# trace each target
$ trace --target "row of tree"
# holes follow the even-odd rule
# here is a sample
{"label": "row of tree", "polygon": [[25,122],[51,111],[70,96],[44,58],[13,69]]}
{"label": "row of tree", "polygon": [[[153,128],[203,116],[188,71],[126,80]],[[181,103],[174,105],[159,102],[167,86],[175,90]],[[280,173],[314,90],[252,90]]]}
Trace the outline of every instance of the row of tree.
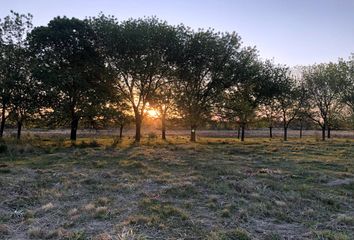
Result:
{"label": "row of tree", "polygon": [[101,15],[83,20],[74,18],[58,17],[50,21],[47,26],[42,26],[32,29],[32,15],[12,13],[0,21],[0,95],[1,117],[0,133],[2,137],[6,119],[10,118],[17,123],[18,137],[20,139],[22,124],[30,119],[44,119],[49,126],[71,126],[71,140],[75,140],[80,120],[84,119],[92,124],[114,122],[119,125],[121,130],[132,112],[136,128],[135,140],[139,142],[141,138],[141,128],[147,109],[153,107],[161,116],[162,138],[166,139],[166,120],[171,116],[179,116],[191,130],[191,141],[196,141],[196,130],[207,120],[234,122],[240,126],[242,141],[246,125],[260,117],[268,119],[271,138],[274,119],[282,120],[284,131],[284,139],[287,140],[287,130],[293,120],[309,118],[318,123],[323,131],[323,140],[327,129],[329,135],[334,119],[340,116],[350,116],[354,110],[354,70],[353,57],[346,61],[341,59],[336,63],[322,64],[299,68],[296,78],[288,67],[260,60],[256,48],[242,46],[240,37],[235,33],[218,33],[212,30],[201,30],[195,31],[183,25],[172,26],[155,18],[131,19],[120,22],[112,16]]}

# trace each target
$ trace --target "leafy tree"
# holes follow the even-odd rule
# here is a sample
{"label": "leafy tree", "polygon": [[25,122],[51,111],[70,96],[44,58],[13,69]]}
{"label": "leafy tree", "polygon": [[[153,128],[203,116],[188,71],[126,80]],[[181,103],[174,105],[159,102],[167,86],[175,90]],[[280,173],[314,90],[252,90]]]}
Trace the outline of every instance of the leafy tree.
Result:
{"label": "leafy tree", "polygon": [[[11,102],[14,100],[14,95],[16,95],[15,103],[19,103],[18,94],[18,87],[21,86],[20,82],[26,77],[27,79],[26,72],[28,64],[26,64],[27,56],[25,53],[26,37],[27,33],[32,29],[32,14],[21,14],[11,11],[11,14],[0,20],[0,96],[1,112],[0,135],[2,138],[6,120],[10,111]],[[25,104],[22,100],[20,104]],[[32,91],[25,93],[28,94]]]}
{"label": "leafy tree", "polygon": [[224,104],[223,105],[224,116],[228,119],[232,121],[236,121],[240,127],[241,133],[241,141],[244,141],[245,137],[245,129],[248,123],[249,123],[254,119],[255,115],[255,111],[257,107],[257,101],[254,101],[252,93],[252,87],[248,86],[242,86],[242,90],[240,86],[236,88],[226,90],[223,97]]}
{"label": "leafy tree", "polygon": [[105,47],[106,62],[115,78],[116,89],[118,94],[130,105],[134,113],[136,130],[135,141],[139,142],[141,138],[141,127],[148,103],[157,90],[165,84],[165,79],[168,79],[172,71],[172,63],[171,58],[176,50],[176,46],[177,38],[175,29],[166,23],[155,18],[132,19],[119,23],[112,17],[102,16],[93,20],[93,23],[100,34]]}
{"label": "leafy tree", "polygon": [[326,131],[328,128],[328,137],[330,137],[330,130],[332,118],[334,117],[339,108],[342,97],[343,88],[345,85],[346,74],[340,64],[331,63],[327,64],[321,64],[315,65],[308,67],[303,70],[303,76],[308,94],[309,105],[312,106],[309,113],[309,117],[314,121],[321,127],[322,131],[322,139],[324,142],[326,135]]}
{"label": "leafy tree", "polygon": [[105,73],[105,67],[103,59],[99,50],[98,39],[94,31],[86,20],[73,19],[57,17],[50,21],[48,26],[36,27],[29,36],[30,48],[36,59],[36,68],[33,72],[34,75],[45,87],[48,99],[47,106],[52,109],[52,114],[57,122],[65,122],[70,121],[71,129],[70,140],[76,140],[79,120],[84,117],[89,113],[92,114],[92,110],[95,105],[100,105],[109,98],[112,88],[110,84],[111,82]]}
{"label": "leafy tree", "polygon": [[39,115],[42,104],[42,97],[43,92],[41,83],[32,78],[30,71],[31,68],[30,63],[31,57],[26,49],[22,48],[18,48],[16,52],[16,57],[13,64],[14,68],[17,69],[16,74],[12,78],[13,82],[11,91],[11,95],[9,111],[9,116],[16,122],[17,128],[17,139],[20,139],[22,127],[25,121]]}
{"label": "leafy tree", "polygon": [[98,125],[105,128],[110,127],[119,127],[119,138],[121,139],[123,136],[123,128],[133,120],[131,114],[129,114],[129,105],[123,102],[119,101],[114,101],[110,100],[109,102],[103,105],[99,108],[99,112],[98,116],[95,117],[94,122]]}
{"label": "leafy tree", "polygon": [[222,100],[222,104],[220,109],[228,115],[237,120],[241,128],[241,141],[244,141],[246,125],[254,119],[256,115],[256,111],[263,103],[268,102],[273,96],[276,89],[272,77],[273,65],[268,61],[263,63],[258,60],[255,50],[248,49],[244,55],[247,57],[243,57],[243,67],[235,72],[235,78],[232,83],[231,87],[225,90]]}
{"label": "leafy tree", "polygon": [[154,95],[149,102],[149,105],[156,109],[156,110],[161,121],[161,136],[163,140],[166,140],[166,122],[169,114],[176,114],[175,99],[175,91],[171,82],[165,84],[162,88],[158,89]]}
{"label": "leafy tree", "polygon": [[176,103],[180,113],[185,121],[191,127],[191,136],[190,140],[196,142],[196,130],[203,120],[210,118],[211,109],[222,92],[230,80],[231,71],[236,64],[237,58],[240,51],[240,39],[237,34],[217,34],[210,30],[194,32],[186,29],[181,25],[180,30],[181,47],[177,59],[177,63],[175,87],[176,91]]}
{"label": "leafy tree", "polygon": [[275,95],[275,108],[280,111],[280,117],[283,124],[283,128],[284,132],[283,136],[285,141],[287,141],[287,131],[290,124],[293,121],[298,117],[302,106],[304,102],[304,93],[301,89],[296,83],[294,78],[290,76],[289,69],[285,67],[279,66],[275,69],[276,73],[275,80],[277,87],[277,91]]}
{"label": "leafy tree", "polygon": [[274,123],[277,119],[278,115],[278,111],[276,103],[275,98],[271,98],[267,100],[262,104],[259,110],[263,116],[264,116],[268,123],[269,133],[269,138],[273,138],[273,131]]}
{"label": "leafy tree", "polygon": [[345,87],[343,93],[343,97],[342,101],[351,109],[353,115],[354,113],[354,53],[349,60],[350,61],[344,62],[345,61],[340,61],[341,66],[345,69],[347,77],[346,76]]}
{"label": "leafy tree", "polygon": [[305,125],[307,120],[308,122],[308,112],[310,112],[310,107],[308,99],[308,95],[307,90],[305,86],[304,82],[301,82],[299,87],[298,88],[299,93],[298,100],[300,101],[299,108],[297,111],[297,115],[296,119],[299,123],[299,137],[302,138],[303,136],[303,131],[304,123]]}
{"label": "leafy tree", "polygon": [[114,116],[111,118],[119,127],[119,138],[122,139],[123,135],[123,128],[128,124],[133,121],[132,116],[126,111],[122,111],[120,107],[119,109],[121,110],[116,109],[115,112],[114,110],[111,116]]}

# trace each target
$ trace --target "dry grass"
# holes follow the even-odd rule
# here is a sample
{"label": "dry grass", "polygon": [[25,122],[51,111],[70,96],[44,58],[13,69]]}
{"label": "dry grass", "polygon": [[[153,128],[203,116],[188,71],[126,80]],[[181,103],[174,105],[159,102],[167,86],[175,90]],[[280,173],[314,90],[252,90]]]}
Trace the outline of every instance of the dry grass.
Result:
{"label": "dry grass", "polygon": [[93,139],[80,139],[76,146],[62,139],[52,140],[37,138],[21,144],[6,141],[8,151],[0,154],[0,239],[98,239],[102,240],[121,239],[209,239],[217,240],[238,239],[333,239],[338,240],[354,238],[354,140],[342,139],[323,142],[310,138],[299,140],[292,139],[288,142],[258,138],[241,143],[233,139],[203,138],[193,145],[184,137],[172,138],[166,141],[151,137],[144,139],[140,145],[133,144],[130,138],[112,144],[112,138],[102,138]]}

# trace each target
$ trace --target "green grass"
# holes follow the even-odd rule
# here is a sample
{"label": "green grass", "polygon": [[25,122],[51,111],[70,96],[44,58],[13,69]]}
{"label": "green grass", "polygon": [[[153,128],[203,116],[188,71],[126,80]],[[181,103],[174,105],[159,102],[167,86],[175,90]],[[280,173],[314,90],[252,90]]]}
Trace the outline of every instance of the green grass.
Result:
{"label": "green grass", "polygon": [[340,139],[323,142],[309,138],[301,140],[291,139],[287,142],[257,138],[242,143],[234,139],[201,138],[198,143],[190,143],[185,137],[171,138],[166,142],[154,137],[145,138],[139,146],[127,138],[119,141],[106,137],[95,139],[79,139],[76,145],[63,139],[27,139],[20,144],[7,138],[2,144],[6,150],[0,153],[0,239],[101,239],[120,236],[130,239],[241,239],[354,239],[354,140]]}

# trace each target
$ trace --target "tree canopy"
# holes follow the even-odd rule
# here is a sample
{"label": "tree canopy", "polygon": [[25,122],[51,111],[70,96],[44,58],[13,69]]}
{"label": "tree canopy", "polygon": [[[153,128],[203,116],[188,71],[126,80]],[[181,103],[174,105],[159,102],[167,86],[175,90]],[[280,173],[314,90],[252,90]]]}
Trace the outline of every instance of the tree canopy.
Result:
{"label": "tree canopy", "polygon": [[330,129],[336,127],[340,119],[347,119],[354,115],[354,103],[353,56],[347,60],[340,59],[337,63],[324,63],[301,68],[300,75],[296,79],[288,67],[262,59],[255,47],[244,46],[239,35],[234,32],[217,32],[211,29],[194,30],[183,25],[173,26],[155,17],[148,17],[119,21],[113,16],[100,15],[82,20],[76,18],[56,17],[45,26],[40,26],[32,29],[32,15],[12,12],[0,22],[0,96],[1,116],[0,135],[2,137],[6,119],[17,126],[20,139],[22,124],[31,119],[40,119],[47,126],[71,127],[71,140],[76,140],[79,123],[96,128],[120,126],[120,136],[123,128],[133,117],[135,125],[135,141],[140,142],[143,122],[149,109],[154,108],[161,120],[162,138],[166,139],[166,125],[170,114],[181,123],[190,128],[190,141],[196,141],[196,131],[211,122],[218,123],[225,121],[229,124],[236,124],[242,128],[242,140],[244,140],[245,128],[266,119],[272,137],[272,128],[275,121],[284,128],[284,140],[287,140],[287,129],[298,119],[310,119],[322,128],[324,140],[326,129],[330,138]]}
{"label": "tree canopy", "polygon": [[48,100],[47,104],[50,109],[49,113],[55,117],[56,121],[71,121],[71,139],[76,140],[76,131],[78,127],[79,120],[92,112],[92,107],[101,103],[110,97],[111,89],[109,78],[105,70],[104,60],[99,51],[98,39],[95,32],[85,20],[62,18],[58,17],[49,22],[48,26],[38,27],[33,30],[29,36],[29,43],[31,52],[35,56],[36,66],[33,72],[34,77],[39,81],[46,85],[46,93]]}

